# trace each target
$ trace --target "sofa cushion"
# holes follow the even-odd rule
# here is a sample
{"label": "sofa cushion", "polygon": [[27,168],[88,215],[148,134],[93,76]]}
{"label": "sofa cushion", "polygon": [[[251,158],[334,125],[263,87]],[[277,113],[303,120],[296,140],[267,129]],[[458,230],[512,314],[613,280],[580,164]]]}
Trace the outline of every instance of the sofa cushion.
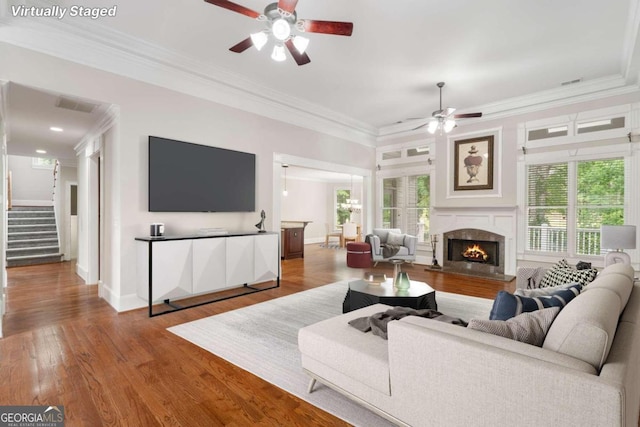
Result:
{"label": "sofa cushion", "polygon": [[604,276],[608,274],[622,274],[626,275],[630,278],[633,279],[635,272],[633,268],[629,264],[616,263],[608,266],[603,270],[599,273],[599,277]]}
{"label": "sofa cushion", "polygon": [[388,232],[386,243],[392,245],[402,246],[404,245],[404,241],[405,235],[392,232]]}
{"label": "sofa cushion", "polygon": [[571,356],[591,364],[599,371],[606,360],[614,338],[620,311],[620,299],[617,294],[608,289],[596,288],[582,293],[578,296],[559,313],[548,332],[543,344],[543,348]]}
{"label": "sofa cushion", "polygon": [[535,297],[525,297],[511,294],[505,291],[499,291],[492,308],[490,315],[490,320],[506,320],[525,312],[530,312],[550,307],[558,307],[562,308],[580,293],[582,286],[578,284],[574,284],[568,288],[558,290],[550,295]]}
{"label": "sofa cushion", "polygon": [[627,303],[633,287],[633,281],[627,275],[616,273],[610,273],[603,276],[600,276],[584,290],[601,289],[607,289],[615,293],[619,297],[621,305],[619,315],[623,311]]}
{"label": "sofa cushion", "polygon": [[304,356],[321,362],[329,368],[335,370],[361,384],[386,395],[390,395],[390,373],[389,368],[387,342],[371,334],[364,334],[347,323],[353,319],[385,311],[392,307],[382,304],[375,304],[361,309],[327,319],[300,329],[298,335],[298,347]]}
{"label": "sofa cushion", "polygon": [[471,319],[468,325],[469,328],[481,331],[537,346],[542,346],[547,332],[557,315],[560,311],[560,307],[552,307],[532,312],[526,312],[505,321],[499,320],[491,320]]}
{"label": "sofa cushion", "polygon": [[400,234],[402,230],[398,229],[393,229],[377,228],[372,229],[372,233],[378,236],[379,236],[381,243],[386,243],[387,241],[388,236],[389,232],[392,232]]}
{"label": "sofa cushion", "polygon": [[594,280],[599,271],[592,269],[588,269],[578,270],[569,266],[566,260],[563,259],[550,268],[545,274],[542,279],[539,286],[540,288],[553,287],[569,283],[579,283],[585,286]]}

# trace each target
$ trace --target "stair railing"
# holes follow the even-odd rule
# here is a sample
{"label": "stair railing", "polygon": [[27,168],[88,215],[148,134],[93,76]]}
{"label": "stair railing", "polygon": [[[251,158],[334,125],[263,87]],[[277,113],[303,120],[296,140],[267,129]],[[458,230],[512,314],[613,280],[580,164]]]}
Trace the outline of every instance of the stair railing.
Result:
{"label": "stair railing", "polygon": [[53,184],[52,197],[52,201],[55,201],[55,195],[56,189],[57,177],[59,166],[59,162],[56,158],[53,171]]}

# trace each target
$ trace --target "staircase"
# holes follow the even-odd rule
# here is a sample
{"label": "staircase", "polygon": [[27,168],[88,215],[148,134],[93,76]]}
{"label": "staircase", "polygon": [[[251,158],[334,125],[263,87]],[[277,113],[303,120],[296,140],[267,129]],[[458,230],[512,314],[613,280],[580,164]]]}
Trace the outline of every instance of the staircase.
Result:
{"label": "staircase", "polygon": [[63,255],[60,251],[54,211],[52,207],[13,206],[8,212],[7,267],[41,264],[57,262],[61,262]]}

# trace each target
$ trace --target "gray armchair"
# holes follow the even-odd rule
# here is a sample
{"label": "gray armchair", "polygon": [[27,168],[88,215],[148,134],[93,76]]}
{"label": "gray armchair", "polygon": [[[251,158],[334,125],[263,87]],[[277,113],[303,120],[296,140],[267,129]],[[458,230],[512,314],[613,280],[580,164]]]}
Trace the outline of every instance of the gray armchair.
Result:
{"label": "gray armchair", "polygon": [[372,259],[376,266],[379,261],[387,261],[391,259],[401,259],[410,262],[415,261],[416,255],[417,237],[402,233],[400,229],[389,229],[375,228],[372,233],[366,237],[371,246]]}

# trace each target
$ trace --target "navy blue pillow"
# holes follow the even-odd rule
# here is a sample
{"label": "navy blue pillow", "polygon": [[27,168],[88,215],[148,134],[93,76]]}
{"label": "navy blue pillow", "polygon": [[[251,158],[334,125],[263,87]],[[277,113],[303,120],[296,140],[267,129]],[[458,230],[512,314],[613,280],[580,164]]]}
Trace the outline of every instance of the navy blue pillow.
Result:
{"label": "navy blue pillow", "polygon": [[549,307],[560,307],[560,310],[575,297],[579,294],[582,288],[581,284],[575,284],[565,289],[559,290],[550,295],[537,297],[527,297],[511,294],[505,291],[499,291],[495,299],[490,315],[490,320],[507,320],[524,312],[530,312]]}

